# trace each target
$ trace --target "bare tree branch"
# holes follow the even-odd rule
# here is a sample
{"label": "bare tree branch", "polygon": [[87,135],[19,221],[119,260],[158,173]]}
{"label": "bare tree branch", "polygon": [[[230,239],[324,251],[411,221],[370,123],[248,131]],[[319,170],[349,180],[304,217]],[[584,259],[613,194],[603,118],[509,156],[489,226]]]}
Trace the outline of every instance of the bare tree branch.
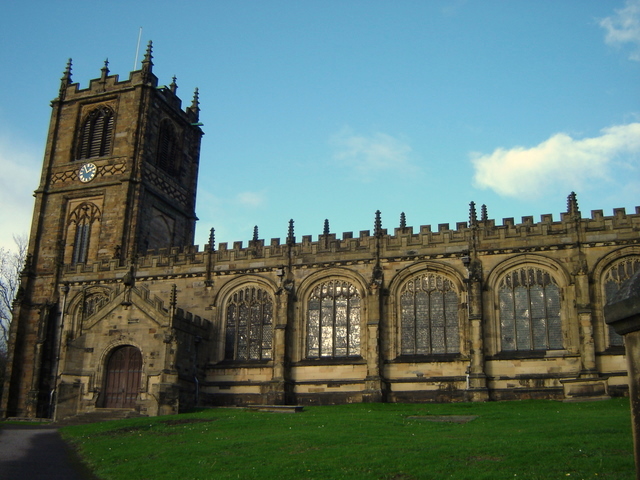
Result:
{"label": "bare tree branch", "polygon": [[27,250],[28,240],[26,235],[14,236],[15,248],[10,250],[0,246],[0,352],[5,352],[7,347],[10,323],[11,323],[13,307],[13,301],[20,285],[21,274],[24,264]]}

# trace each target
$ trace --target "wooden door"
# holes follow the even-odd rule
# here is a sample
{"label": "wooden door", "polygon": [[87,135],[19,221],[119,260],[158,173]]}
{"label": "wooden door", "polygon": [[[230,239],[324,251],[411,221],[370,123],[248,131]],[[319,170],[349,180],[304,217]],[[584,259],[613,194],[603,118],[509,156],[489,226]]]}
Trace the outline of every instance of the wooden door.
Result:
{"label": "wooden door", "polygon": [[109,408],[134,408],[139,391],[142,368],[142,359],[140,351],[136,347],[130,346],[124,346],[116,349],[111,354],[107,363],[105,388],[104,407]]}

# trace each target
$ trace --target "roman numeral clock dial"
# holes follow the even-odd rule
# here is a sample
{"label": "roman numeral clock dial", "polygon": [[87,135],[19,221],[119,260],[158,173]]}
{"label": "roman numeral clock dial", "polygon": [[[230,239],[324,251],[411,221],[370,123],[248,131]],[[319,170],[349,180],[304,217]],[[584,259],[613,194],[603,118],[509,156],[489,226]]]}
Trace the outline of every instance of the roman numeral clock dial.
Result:
{"label": "roman numeral clock dial", "polygon": [[97,167],[92,163],[85,163],[80,167],[79,174],[79,180],[84,183],[90,182],[95,176],[97,171]]}

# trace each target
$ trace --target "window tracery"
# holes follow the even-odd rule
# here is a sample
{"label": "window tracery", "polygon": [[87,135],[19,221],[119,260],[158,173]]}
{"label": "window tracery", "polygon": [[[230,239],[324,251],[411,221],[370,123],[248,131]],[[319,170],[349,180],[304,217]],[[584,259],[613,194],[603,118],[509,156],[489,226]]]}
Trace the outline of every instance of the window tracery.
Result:
{"label": "window tracery", "polygon": [[273,303],[271,298],[265,290],[257,287],[245,287],[234,292],[227,303],[226,312],[226,331],[225,360],[267,360],[272,358],[273,320]]}
{"label": "window tracery", "polygon": [[85,159],[105,156],[110,153],[113,134],[114,116],[112,110],[107,107],[102,107],[92,111],[85,119],[80,130],[80,135],[77,159]]}
{"label": "window tracery", "polygon": [[423,355],[453,353],[458,353],[460,348],[459,334],[458,301],[458,294],[452,282],[444,276],[430,272],[413,277],[404,284],[400,292],[401,355]]}
{"label": "window tracery", "polygon": [[312,291],[308,300],[307,309],[307,358],[317,358],[353,357],[360,355],[361,296],[356,287],[347,281],[337,280],[332,280],[317,285]]}
{"label": "window tracery", "polygon": [[[605,296],[605,304],[610,302],[615,295],[619,290],[622,284],[640,270],[640,257],[628,257],[614,263],[605,273],[603,277],[603,285]],[[622,336],[615,332],[614,328],[608,325],[609,335],[609,346],[623,346],[624,344]]]}
{"label": "window tracery", "polygon": [[72,264],[87,262],[92,226],[95,221],[99,221],[100,217],[100,212],[97,206],[91,203],[83,202],[73,210],[69,217],[68,226],[75,227],[75,230],[69,229],[69,233],[73,232],[73,249],[71,259]]}
{"label": "window tracery", "polygon": [[563,348],[560,312],[560,290],[553,277],[547,272],[539,268],[525,267],[508,273],[501,280],[499,286],[499,311],[502,347],[502,351],[517,351],[559,349]]}

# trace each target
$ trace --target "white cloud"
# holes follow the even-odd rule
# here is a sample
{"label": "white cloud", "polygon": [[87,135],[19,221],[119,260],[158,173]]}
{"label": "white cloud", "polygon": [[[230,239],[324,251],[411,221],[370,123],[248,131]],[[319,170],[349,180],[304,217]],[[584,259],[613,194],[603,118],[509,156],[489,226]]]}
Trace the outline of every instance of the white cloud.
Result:
{"label": "white cloud", "polygon": [[368,181],[374,176],[383,172],[400,172],[404,174],[417,172],[417,167],[411,163],[410,156],[413,149],[405,142],[385,133],[376,133],[370,136],[356,135],[349,128],[345,128],[330,139],[330,143],[334,149],[334,159],[346,166],[353,169],[361,180]]}
{"label": "white cloud", "polygon": [[240,192],[236,197],[237,202],[241,205],[247,207],[251,208],[255,208],[263,206],[267,200],[265,192]]}
{"label": "white cloud", "polygon": [[39,154],[38,150],[28,145],[22,143],[15,138],[8,135],[0,135],[0,165],[4,174],[0,178],[0,247],[14,249],[13,235],[21,235],[29,233],[34,203],[33,192],[37,187],[40,169]]}
{"label": "white cloud", "polygon": [[532,148],[517,147],[507,150],[500,148],[489,154],[476,154],[471,157],[475,170],[474,180],[477,187],[493,189],[499,195],[526,198],[537,198],[560,187],[566,191],[576,190],[587,186],[589,181],[611,182],[614,161],[623,162],[616,166],[626,169],[627,176],[621,180],[625,185],[637,176],[640,163],[638,156],[640,152],[640,122],[610,127],[602,130],[601,135],[593,138],[575,139],[564,133],[555,134],[547,140]]}
{"label": "white cloud", "polygon": [[615,14],[600,21],[600,26],[606,30],[605,42],[609,45],[614,46],[622,46],[630,44],[632,50],[629,56],[630,60],[640,61],[640,0],[627,0],[624,8],[615,10]]}

